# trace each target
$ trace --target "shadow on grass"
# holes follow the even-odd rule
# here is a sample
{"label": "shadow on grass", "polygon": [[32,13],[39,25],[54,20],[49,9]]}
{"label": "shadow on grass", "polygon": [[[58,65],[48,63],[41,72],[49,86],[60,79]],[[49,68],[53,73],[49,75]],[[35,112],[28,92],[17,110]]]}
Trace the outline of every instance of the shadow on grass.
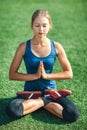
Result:
{"label": "shadow on grass", "polygon": [[[32,113],[31,114],[32,118],[39,121],[51,124],[60,124],[64,125],[68,123],[69,122],[66,122],[53,115],[47,111],[42,108],[43,109],[40,109]],[[3,125],[5,125],[15,120],[19,120],[21,118],[14,117],[7,109],[7,107],[10,101],[11,101],[16,97],[11,97],[13,98],[8,98],[0,99],[0,126]]]}
{"label": "shadow on grass", "polygon": [[10,112],[7,111],[7,107],[10,101],[11,101],[16,97],[11,97],[13,98],[6,98],[0,99],[0,126],[3,125],[5,125],[15,120],[17,120],[19,119],[15,117],[13,118]]}
{"label": "shadow on grass", "polygon": [[32,118],[38,121],[47,123],[52,124],[64,125],[69,124],[69,123],[55,116],[46,110],[42,108],[38,110],[33,113],[31,113]]}

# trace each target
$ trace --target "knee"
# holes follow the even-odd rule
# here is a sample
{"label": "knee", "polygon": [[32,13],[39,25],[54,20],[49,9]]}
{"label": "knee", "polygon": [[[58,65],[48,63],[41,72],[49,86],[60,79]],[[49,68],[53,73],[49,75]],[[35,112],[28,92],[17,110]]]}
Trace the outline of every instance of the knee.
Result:
{"label": "knee", "polygon": [[22,103],[23,99],[14,99],[14,100],[10,102],[9,106],[9,110],[13,116],[20,117],[24,116],[23,115],[23,107]]}
{"label": "knee", "polygon": [[69,107],[70,108],[66,109],[64,107],[63,112],[63,119],[70,122],[74,122],[75,121],[79,118],[80,114],[77,108],[74,109]]}

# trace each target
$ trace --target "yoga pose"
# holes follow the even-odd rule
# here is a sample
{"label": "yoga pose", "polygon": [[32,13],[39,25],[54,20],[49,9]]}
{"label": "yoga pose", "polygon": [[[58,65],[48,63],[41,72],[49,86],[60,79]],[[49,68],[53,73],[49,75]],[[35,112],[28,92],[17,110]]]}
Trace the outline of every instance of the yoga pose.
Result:
{"label": "yoga pose", "polygon": [[[59,118],[60,118],[67,121],[72,122],[77,120],[79,116],[79,112],[77,108],[71,100],[66,97],[67,96],[71,94],[71,91],[67,90],[57,90],[56,84],[55,82],[56,80],[60,80],[71,79],[73,76],[73,74],[71,66],[64,50],[61,44],[60,43],[55,41],[48,38],[47,35],[49,31],[52,27],[52,23],[51,18],[47,10],[40,9],[42,10],[37,10],[33,13],[31,22],[31,26],[33,33],[33,34],[32,38],[20,44],[16,52],[10,67],[9,76],[10,79],[13,80],[25,81],[24,90],[24,92],[21,92],[17,93],[17,97],[13,100],[11,101],[9,105],[9,109],[14,115],[18,117],[22,117],[23,116],[33,112],[38,109],[42,107],[53,114]],[[58,60],[62,68],[62,70],[63,71],[54,73],[52,70],[56,59]],[[21,73],[18,71],[21,64],[22,60],[24,60],[27,73]]]}

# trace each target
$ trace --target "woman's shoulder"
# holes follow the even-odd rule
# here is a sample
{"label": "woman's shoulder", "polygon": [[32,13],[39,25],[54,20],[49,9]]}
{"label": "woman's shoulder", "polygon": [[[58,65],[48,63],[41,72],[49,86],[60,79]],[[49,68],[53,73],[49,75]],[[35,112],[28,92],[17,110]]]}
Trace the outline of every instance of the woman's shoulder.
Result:
{"label": "woman's shoulder", "polygon": [[55,46],[58,47],[62,46],[60,42],[54,41]]}
{"label": "woman's shoulder", "polygon": [[19,44],[18,48],[22,50],[25,50],[26,46],[26,42],[23,42]]}
{"label": "woman's shoulder", "polygon": [[19,44],[19,48],[24,48],[26,46],[26,42],[23,42]]}
{"label": "woman's shoulder", "polygon": [[17,49],[17,52],[19,52],[23,54],[25,53],[26,46],[26,42],[21,42],[23,43],[20,43]]}
{"label": "woman's shoulder", "polygon": [[30,40],[25,41],[27,42],[23,42],[19,44],[18,49],[20,51],[24,54],[25,52],[27,47],[29,47]]}
{"label": "woman's shoulder", "polygon": [[54,43],[56,50],[57,54],[60,52],[63,47],[62,47],[61,43],[54,41]]}

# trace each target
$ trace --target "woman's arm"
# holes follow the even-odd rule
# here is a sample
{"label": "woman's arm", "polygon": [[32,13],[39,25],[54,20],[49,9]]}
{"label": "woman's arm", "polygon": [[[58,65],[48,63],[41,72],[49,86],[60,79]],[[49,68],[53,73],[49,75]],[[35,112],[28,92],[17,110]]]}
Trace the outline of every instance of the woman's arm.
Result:
{"label": "woman's arm", "polygon": [[[23,56],[25,52],[26,44],[27,43],[23,43],[18,46],[20,47],[18,47],[12,62],[10,67],[9,74],[9,79],[12,80],[21,80],[25,81],[34,80],[38,79],[41,75],[40,72],[39,73],[37,72],[36,74],[25,74],[18,72],[18,70],[22,61]],[[38,71],[39,71],[40,71],[40,67],[39,65]]]}
{"label": "woman's arm", "polygon": [[[73,74],[71,66],[68,60],[65,52],[63,48],[60,44],[56,42],[55,45],[58,56],[58,59],[62,68],[62,72],[59,72],[45,75],[46,79],[50,80],[48,79],[57,80],[71,79],[73,76]],[[44,71],[43,70],[43,72],[44,72]],[[44,77],[44,76],[43,75],[43,77]]]}

